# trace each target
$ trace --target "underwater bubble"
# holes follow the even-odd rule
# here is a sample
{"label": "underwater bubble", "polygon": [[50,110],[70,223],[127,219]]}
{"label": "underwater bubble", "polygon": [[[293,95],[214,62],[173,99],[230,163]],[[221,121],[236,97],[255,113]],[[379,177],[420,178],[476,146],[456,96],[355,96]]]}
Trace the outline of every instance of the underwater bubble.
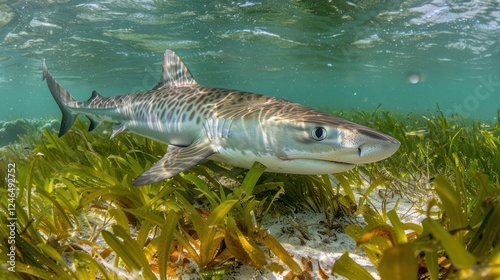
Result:
{"label": "underwater bubble", "polygon": [[416,84],[422,82],[423,82],[424,78],[423,74],[419,72],[408,72],[406,76],[407,81],[412,84]]}
{"label": "underwater bubble", "polygon": [[411,75],[409,76],[408,77],[408,81],[413,84],[414,84],[418,83],[419,79],[419,76],[417,75]]}

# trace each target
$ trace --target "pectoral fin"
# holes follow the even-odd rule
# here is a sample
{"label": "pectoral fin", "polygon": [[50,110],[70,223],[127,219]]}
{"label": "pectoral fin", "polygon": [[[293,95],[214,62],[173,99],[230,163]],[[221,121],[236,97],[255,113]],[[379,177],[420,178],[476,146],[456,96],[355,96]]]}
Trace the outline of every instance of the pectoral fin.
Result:
{"label": "pectoral fin", "polygon": [[143,173],[133,181],[133,185],[138,186],[145,185],[160,181],[171,177],[190,168],[209,156],[215,153],[208,139],[204,139],[201,141],[195,141],[190,146],[184,147],[169,145],[167,149],[167,152],[162,159],[157,162],[149,169]]}

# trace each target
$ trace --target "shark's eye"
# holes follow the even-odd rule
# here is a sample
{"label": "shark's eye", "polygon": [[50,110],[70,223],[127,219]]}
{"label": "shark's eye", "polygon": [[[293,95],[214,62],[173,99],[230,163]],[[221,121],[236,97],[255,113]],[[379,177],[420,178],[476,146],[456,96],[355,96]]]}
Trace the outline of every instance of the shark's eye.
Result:
{"label": "shark's eye", "polygon": [[311,133],[311,137],[315,140],[320,141],[326,138],[327,134],[327,130],[325,128],[321,127],[316,127],[312,129]]}

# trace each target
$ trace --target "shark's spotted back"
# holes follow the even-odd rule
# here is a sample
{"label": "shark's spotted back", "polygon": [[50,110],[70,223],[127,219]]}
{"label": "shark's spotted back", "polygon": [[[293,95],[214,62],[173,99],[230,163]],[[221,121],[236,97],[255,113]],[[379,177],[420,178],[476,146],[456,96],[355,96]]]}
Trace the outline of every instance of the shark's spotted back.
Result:
{"label": "shark's spotted back", "polygon": [[355,164],[377,161],[392,155],[399,148],[399,142],[390,136],[340,118],[329,115],[298,104],[272,97],[234,90],[201,86],[195,80],[186,66],[174,52],[166,50],[162,66],[163,70],[159,83],[150,91],[111,97],[104,97],[95,91],[87,101],[78,102],[58,83],[52,77],[43,62],[43,76],[63,114],[59,136],[69,130],[78,113],[86,115],[90,121],[89,130],[93,130],[101,121],[107,121],[115,124],[112,137],[126,130],[168,144],[167,152],[163,158],[142,174],[133,183],[137,185],[150,184],[173,176],[208,158],[247,168],[257,160],[267,166],[267,171],[303,174],[319,174],[339,172],[351,169]]}

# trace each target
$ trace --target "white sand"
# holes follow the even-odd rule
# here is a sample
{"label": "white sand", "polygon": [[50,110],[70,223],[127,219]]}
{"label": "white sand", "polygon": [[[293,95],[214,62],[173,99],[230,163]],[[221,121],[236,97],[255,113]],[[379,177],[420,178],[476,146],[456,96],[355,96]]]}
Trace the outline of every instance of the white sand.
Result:
{"label": "white sand", "polygon": [[[380,279],[374,266],[361,248],[356,249],[355,241],[343,232],[343,228],[354,222],[363,226],[364,222],[362,217],[346,218],[334,222],[335,228],[330,229],[325,225],[326,219],[324,213],[301,212],[292,217],[288,216],[281,216],[277,218],[267,218],[262,225],[262,228],[268,230],[284,247],[295,260],[304,268],[303,261],[309,260],[313,266],[309,273],[313,279],[321,279],[318,273],[318,261],[323,270],[330,279],[344,279],[338,275],[332,276],[331,272],[334,262],[340,258],[345,252],[349,252],[349,256],[356,262],[368,270],[375,279]],[[411,201],[398,195],[384,198],[379,195],[379,189],[384,190],[380,187],[371,192],[369,196],[372,207],[380,212],[384,203],[387,211],[392,210],[397,202],[397,213],[403,223],[410,222],[420,224],[424,217],[417,209]],[[233,269],[228,269],[223,279],[283,279],[289,270],[282,273],[272,273],[264,269],[260,270],[236,263]],[[127,272],[122,269],[113,269],[114,253],[108,259],[99,261],[109,269],[119,272],[122,277],[140,279],[140,272]],[[197,273],[196,263],[192,262],[182,268],[182,279],[201,279]],[[96,241],[104,247],[108,247],[99,235]],[[362,196],[359,193],[355,194],[357,203]],[[360,192],[365,192],[367,188],[363,188]],[[274,261],[280,262],[275,256]],[[84,248],[90,251],[93,248]],[[285,269],[288,268],[282,264]]]}
{"label": "white sand", "polygon": [[[345,279],[337,275],[330,275],[334,263],[347,251],[352,259],[365,268],[376,279],[380,279],[375,267],[361,248],[356,249],[356,242],[343,232],[342,227],[329,231],[323,223],[326,219],[324,213],[297,213],[294,217],[282,216],[276,219],[270,218],[263,223],[262,227],[270,232],[284,247],[295,260],[300,264],[302,259],[310,260],[314,268],[309,272],[313,279],[321,279],[318,273],[318,260],[323,271],[332,279]],[[404,224],[408,222],[420,224],[424,217],[409,199],[396,195],[384,198],[380,196],[378,190],[383,188],[379,187],[369,195],[372,206],[379,211],[385,202],[387,211],[392,210],[397,203],[397,213]],[[241,265],[225,275],[224,279],[282,279],[290,271],[288,270],[281,274],[260,270]],[[181,279],[201,279],[193,275],[185,275]],[[355,218],[358,224],[364,225],[363,217],[359,216]],[[355,194],[357,203],[362,195]],[[348,226],[349,222],[343,221],[341,226]],[[366,187],[360,191],[366,191]]]}

